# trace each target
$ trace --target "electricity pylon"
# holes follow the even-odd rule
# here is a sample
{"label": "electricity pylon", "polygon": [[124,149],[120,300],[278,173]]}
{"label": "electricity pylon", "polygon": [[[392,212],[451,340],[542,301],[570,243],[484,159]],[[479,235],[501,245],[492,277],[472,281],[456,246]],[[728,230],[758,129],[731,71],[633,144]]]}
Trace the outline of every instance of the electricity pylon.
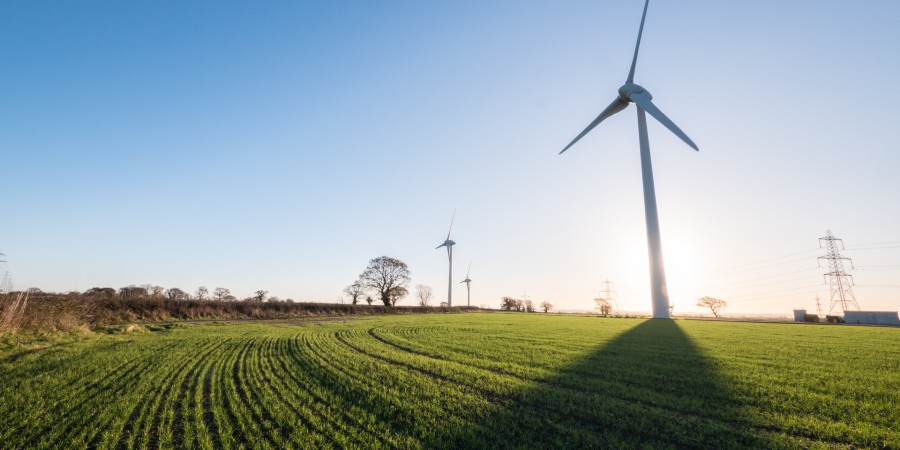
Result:
{"label": "electricity pylon", "polygon": [[[819,239],[821,249],[822,241],[825,241],[826,255],[818,257],[819,262],[824,259],[828,262],[828,266],[829,272],[823,274],[830,289],[830,303],[829,314],[833,311],[835,306],[839,305],[843,313],[851,309],[860,310],[852,290],[853,283],[853,277],[844,270],[843,261],[845,260],[849,261],[851,269],[854,269],[853,264],[851,259],[840,255],[840,250],[845,249],[842,240],[836,237],[832,234],[831,230],[827,230],[825,237]],[[840,242],[840,249],[838,249],[837,242]]]}

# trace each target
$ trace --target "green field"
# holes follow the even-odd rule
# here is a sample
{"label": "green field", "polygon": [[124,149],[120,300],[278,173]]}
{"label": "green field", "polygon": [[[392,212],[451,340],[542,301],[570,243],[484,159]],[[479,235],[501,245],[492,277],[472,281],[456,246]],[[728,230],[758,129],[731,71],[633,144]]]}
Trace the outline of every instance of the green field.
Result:
{"label": "green field", "polygon": [[29,344],[0,350],[0,448],[148,448],[167,447],[232,448],[492,448],[581,448],[776,448],[781,447],[900,448],[900,328],[644,320],[532,314],[471,313],[463,314],[388,316],[330,321],[291,321],[177,326],[165,330],[92,335]]}

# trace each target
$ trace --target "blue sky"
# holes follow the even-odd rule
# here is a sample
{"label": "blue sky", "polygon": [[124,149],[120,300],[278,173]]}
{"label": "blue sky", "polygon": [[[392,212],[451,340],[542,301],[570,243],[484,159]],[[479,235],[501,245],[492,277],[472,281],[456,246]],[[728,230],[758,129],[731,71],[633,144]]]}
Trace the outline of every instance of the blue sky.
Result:
{"label": "blue sky", "polygon": [[[561,157],[556,154],[610,102],[627,74],[643,2],[622,0],[597,2],[119,2],[49,3],[14,1],[0,4],[0,168],[3,178],[0,247],[16,286],[61,291],[149,283],[185,289],[224,286],[243,297],[258,289],[299,300],[334,301],[373,256],[390,255],[409,263],[415,284],[431,285],[442,300],[446,289],[446,254],[433,248],[443,241],[454,207],[455,277],[461,281],[471,260],[473,303],[496,306],[503,295],[548,299],[565,309],[590,308],[604,278],[615,282],[622,310],[649,311],[645,236],[635,113],[632,107],[609,120]],[[896,2],[721,2],[693,1],[651,3],[635,79],[653,93],[655,101],[702,149],[695,153],[653,121],[649,129],[670,294],[678,312],[693,311],[696,298],[708,294],[730,300],[729,312],[787,312],[794,307],[814,308],[817,293],[827,303],[816,243],[828,228],[844,240],[855,265],[856,297],[864,310],[900,309],[900,221],[896,114],[900,5]],[[464,285],[455,285],[458,304]]]}

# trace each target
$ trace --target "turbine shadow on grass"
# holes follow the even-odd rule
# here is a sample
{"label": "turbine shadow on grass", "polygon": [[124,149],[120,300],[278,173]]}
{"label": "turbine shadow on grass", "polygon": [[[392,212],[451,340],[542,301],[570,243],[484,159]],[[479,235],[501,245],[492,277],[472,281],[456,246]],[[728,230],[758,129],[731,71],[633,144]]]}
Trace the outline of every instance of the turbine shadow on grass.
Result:
{"label": "turbine shadow on grass", "polygon": [[675,322],[668,320],[648,320],[620,335],[577,362],[563,369],[558,376],[527,391],[503,405],[485,422],[470,429],[454,430],[450,439],[424,444],[428,448],[762,448],[768,446],[764,437],[754,431],[742,415],[743,406],[728,388],[728,382],[717,373],[714,362],[706,358]]}

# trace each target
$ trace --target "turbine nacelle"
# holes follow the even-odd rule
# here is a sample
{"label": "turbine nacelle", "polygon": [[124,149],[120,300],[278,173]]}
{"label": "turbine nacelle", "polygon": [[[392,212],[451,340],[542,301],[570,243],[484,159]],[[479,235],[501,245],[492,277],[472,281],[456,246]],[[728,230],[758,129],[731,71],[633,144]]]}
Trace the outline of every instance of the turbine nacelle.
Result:
{"label": "turbine nacelle", "polygon": [[645,94],[648,100],[652,100],[652,95],[646,89],[641,86],[634,83],[625,83],[618,91],[620,99],[627,102],[633,103],[634,101],[631,96],[634,94]]}
{"label": "turbine nacelle", "polygon": [[448,248],[456,244],[455,241],[448,239],[443,243],[434,249],[438,249],[442,247],[448,247]]}

